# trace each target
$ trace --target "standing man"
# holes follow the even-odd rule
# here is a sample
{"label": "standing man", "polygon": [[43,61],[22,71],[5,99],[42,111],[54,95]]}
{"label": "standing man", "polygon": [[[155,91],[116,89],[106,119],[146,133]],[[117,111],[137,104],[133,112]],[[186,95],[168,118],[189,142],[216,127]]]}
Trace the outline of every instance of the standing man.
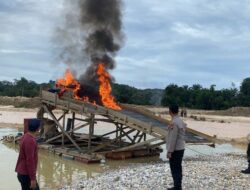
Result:
{"label": "standing man", "polygon": [[171,122],[169,126],[168,126],[167,147],[167,157],[169,160],[171,172],[173,179],[174,183],[174,187],[170,188],[167,189],[170,190],[182,190],[182,161],[184,153],[185,145],[185,133],[186,125],[178,115],[179,111],[179,107],[176,105],[171,105],[169,108],[169,113],[171,117]]}
{"label": "standing man", "polygon": [[36,174],[38,159],[38,149],[35,137],[38,136],[39,132],[40,124],[40,120],[36,119],[32,119],[28,121],[28,132],[26,132],[23,136],[20,141],[20,149],[15,171],[17,172],[17,177],[19,181],[21,184],[22,190],[39,190],[39,186],[36,180]]}
{"label": "standing man", "polygon": [[250,174],[250,133],[248,136],[248,140],[249,144],[248,142],[247,154],[248,164],[248,168],[244,170],[241,171],[241,173],[248,174]]}

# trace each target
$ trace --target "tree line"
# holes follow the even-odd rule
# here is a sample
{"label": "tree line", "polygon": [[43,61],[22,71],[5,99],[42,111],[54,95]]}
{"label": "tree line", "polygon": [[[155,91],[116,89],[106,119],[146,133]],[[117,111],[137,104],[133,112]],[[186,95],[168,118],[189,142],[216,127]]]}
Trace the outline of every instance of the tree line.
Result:
{"label": "tree line", "polygon": [[[235,106],[239,106],[250,107],[250,78],[247,78],[242,81],[240,88],[236,88],[234,84],[232,84],[231,88],[218,90],[215,89],[216,85],[211,85],[210,88],[205,88],[198,84],[191,86],[183,85],[185,86],[179,86],[175,84],[170,84],[164,89],[139,89],[126,85],[113,83],[112,86],[113,91],[112,92],[118,102],[122,103],[142,105],[147,105],[168,106],[171,104],[175,103],[182,107],[194,108],[195,109],[217,110],[230,108]],[[35,97],[39,95],[40,88],[51,88],[55,85],[55,81],[50,81],[46,83],[39,84],[35,82],[22,77],[21,79],[16,79],[12,82],[8,81],[0,81],[0,96],[5,96],[14,97],[18,96],[31,97]]]}
{"label": "tree line", "polygon": [[184,107],[192,108],[196,109],[217,110],[226,109],[237,106],[250,107],[250,77],[243,80],[239,89],[236,88],[234,84],[232,84],[232,87],[228,89],[215,90],[215,85],[211,85],[210,88],[203,88],[200,84],[196,84],[190,87],[185,85],[184,86],[180,86],[173,84],[168,85],[165,89],[162,98],[161,105],[166,106],[174,103]]}

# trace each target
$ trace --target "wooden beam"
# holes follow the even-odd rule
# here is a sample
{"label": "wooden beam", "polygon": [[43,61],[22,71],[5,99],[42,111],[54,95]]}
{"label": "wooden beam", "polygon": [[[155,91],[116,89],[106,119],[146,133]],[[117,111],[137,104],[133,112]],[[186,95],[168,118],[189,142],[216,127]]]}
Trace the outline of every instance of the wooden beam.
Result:
{"label": "wooden beam", "polygon": [[[65,113],[63,116],[63,122],[62,127],[64,131],[65,129]],[[62,145],[64,148],[64,133],[62,133]],[[59,123],[59,122],[58,121],[58,123]]]}
{"label": "wooden beam", "polygon": [[[106,143],[102,144],[91,150],[86,153],[92,153],[97,151],[107,146],[108,146],[117,140],[125,136],[125,134],[123,134],[117,137],[118,138],[113,139],[110,141]],[[128,131],[127,134],[131,133],[135,131],[136,130],[132,129]]]}
{"label": "wooden beam", "polygon": [[201,137],[202,137],[212,142],[215,142],[216,138],[216,135],[212,136],[208,135],[203,133],[190,128],[187,128],[187,132],[189,132]]}
{"label": "wooden beam", "polygon": [[[75,125],[74,127],[75,123],[75,112],[73,112],[72,115],[72,129],[74,129]],[[72,134],[71,133],[71,135],[72,135]]]}
{"label": "wooden beam", "polygon": [[110,123],[114,123],[114,121],[110,119],[106,119],[98,118],[100,119],[95,119],[95,121],[105,122]]}
{"label": "wooden beam", "polygon": [[151,148],[155,148],[160,146],[164,144],[166,144],[166,142],[165,141],[161,141],[161,142],[154,144],[151,146],[149,147]]}
{"label": "wooden beam", "polygon": [[137,131],[136,135],[134,136],[133,141],[132,143],[136,143],[135,142],[140,133],[140,131]]}
{"label": "wooden beam", "polygon": [[[120,129],[116,129],[116,130],[109,132],[101,136],[102,137],[115,133],[118,133],[116,132],[120,131]],[[126,129],[130,127],[125,127],[122,129]],[[118,136],[117,134],[116,138]]]}
{"label": "wooden beam", "polygon": [[79,118],[75,118],[75,120],[81,121],[88,122],[92,119],[91,118],[83,119]]}
{"label": "wooden beam", "polygon": [[124,131],[124,128],[120,128],[123,129],[121,131],[123,135],[124,133],[126,137],[132,142],[133,142],[133,139],[127,134],[128,133]]}
{"label": "wooden beam", "polygon": [[57,120],[53,113],[49,111],[46,105],[43,105],[43,106],[45,110],[55,122],[59,127],[63,133],[64,134],[68,137],[68,138],[75,146],[80,152],[82,152],[81,148],[80,148],[70,136],[70,135],[67,134],[69,133],[66,133],[63,127]]}
{"label": "wooden beam", "polygon": [[88,145],[88,149],[89,151],[91,147],[91,143],[92,137],[94,133],[94,128],[95,120],[95,116],[96,115],[92,114],[90,120],[91,118],[89,126],[89,134]]}
{"label": "wooden beam", "polygon": [[[75,131],[76,131],[81,128],[85,127],[89,125],[89,123],[85,123],[87,124],[84,124],[76,128],[75,128],[72,130],[68,132],[65,133],[69,133]],[[46,143],[48,143],[56,139],[60,138],[63,134],[59,134],[61,135],[58,135],[47,140]]]}
{"label": "wooden beam", "polygon": [[65,112],[61,115],[63,116],[61,116],[56,120],[58,121],[62,120],[61,119],[65,117],[65,116],[68,112],[69,111],[63,111]]}
{"label": "wooden beam", "polygon": [[140,136],[140,137],[137,142],[137,143],[141,142],[142,138],[144,137],[144,133],[143,132]]}
{"label": "wooden beam", "polygon": [[115,150],[114,151],[114,152],[125,151],[140,147],[140,146],[144,146],[152,142],[160,140],[157,138],[153,138],[151,139],[150,139],[146,141],[141,142],[136,144],[130,145],[132,146],[125,147]]}

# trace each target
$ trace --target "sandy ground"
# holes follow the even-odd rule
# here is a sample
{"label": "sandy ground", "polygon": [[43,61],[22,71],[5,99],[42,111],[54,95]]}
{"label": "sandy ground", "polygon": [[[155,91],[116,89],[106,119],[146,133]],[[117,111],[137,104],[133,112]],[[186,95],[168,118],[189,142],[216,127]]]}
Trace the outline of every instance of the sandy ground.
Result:
{"label": "sandy ground", "polygon": [[[184,119],[190,128],[197,130],[201,132],[212,136],[216,135],[218,139],[231,140],[239,141],[244,143],[247,139],[247,135],[250,134],[250,117],[235,117],[225,116],[209,115],[205,115],[197,114],[198,120],[195,120],[189,117]],[[36,117],[37,109],[14,108],[10,106],[0,106],[0,127],[22,127],[25,118],[32,118]],[[105,128],[110,128],[110,124],[106,123],[98,124],[97,128],[102,128],[105,132]],[[165,115],[161,115],[161,117],[169,119],[169,116]],[[205,118],[205,121],[199,121],[199,118]]]}
{"label": "sandy ground", "polygon": [[[248,117],[236,116],[227,116],[207,115],[203,114],[205,115],[197,114],[198,120],[195,120],[189,116],[190,117],[184,118],[184,120],[187,124],[189,128],[193,129],[211,136],[216,136],[218,140],[229,141],[233,141],[237,143],[245,143],[249,142],[247,136],[250,135],[250,118]],[[170,120],[170,117],[166,115],[161,115],[161,117]],[[206,119],[204,120],[206,121],[201,121],[200,118]]]}
{"label": "sandy ground", "polygon": [[223,123],[205,121],[198,121],[190,120],[186,120],[186,124],[187,123],[189,128],[194,129],[201,132],[205,133],[212,136],[216,135],[218,139],[225,138],[243,138],[250,134],[250,123],[239,122]]}

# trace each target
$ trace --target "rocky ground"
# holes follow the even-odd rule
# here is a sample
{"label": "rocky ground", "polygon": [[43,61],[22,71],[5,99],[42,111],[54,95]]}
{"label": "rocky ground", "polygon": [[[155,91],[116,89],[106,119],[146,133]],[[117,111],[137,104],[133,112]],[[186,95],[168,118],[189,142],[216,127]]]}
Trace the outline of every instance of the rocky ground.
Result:
{"label": "rocky ground", "polygon": [[[237,190],[246,190],[250,189],[250,175],[245,175],[240,173],[240,170],[247,166],[245,155],[241,154],[223,154],[225,155],[208,156],[190,157],[184,159],[183,166],[184,170],[183,185],[183,190],[205,190],[203,189],[216,190],[228,189]],[[169,164],[164,162],[160,163],[156,163],[143,165],[133,165],[115,170],[107,171],[97,176],[97,177],[76,182],[69,186],[62,187],[61,190],[70,190],[74,189],[79,190],[83,189],[86,190],[154,190],[164,190],[172,184],[172,177],[171,179]]]}

